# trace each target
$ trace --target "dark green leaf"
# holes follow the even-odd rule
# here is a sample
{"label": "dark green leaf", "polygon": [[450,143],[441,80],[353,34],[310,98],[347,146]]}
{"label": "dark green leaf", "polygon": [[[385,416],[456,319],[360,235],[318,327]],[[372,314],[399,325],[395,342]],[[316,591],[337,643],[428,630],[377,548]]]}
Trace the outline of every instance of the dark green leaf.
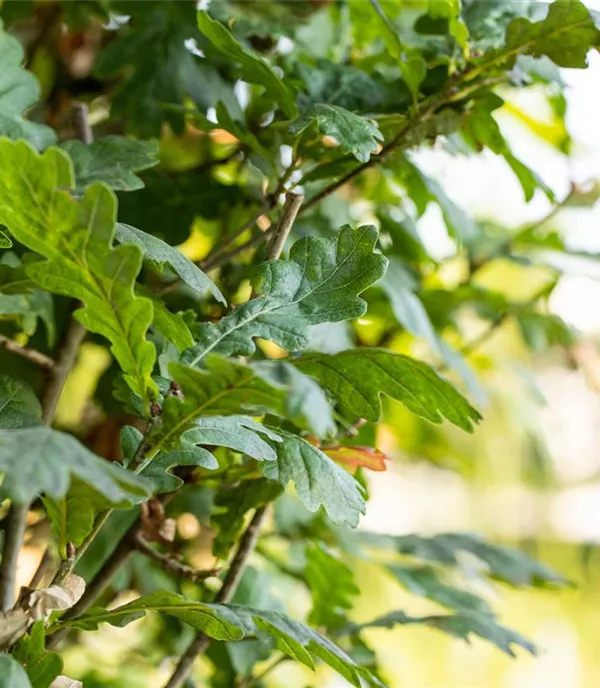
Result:
{"label": "dark green leaf", "polygon": [[357,295],[385,274],[387,262],[386,257],[373,253],[378,231],[372,226],[365,226],[355,229],[345,226],[334,239],[306,238],[297,241],[292,247],[289,260],[271,260],[261,265],[255,289],[258,296],[243,304],[216,324],[202,323],[195,333],[198,343],[185,354],[185,361],[195,366],[212,349],[227,354],[235,353],[250,354],[255,350],[253,337],[269,338],[288,350],[297,350],[307,347],[307,330],[312,325],[325,322],[336,322],[362,316],[366,310],[366,302]]}
{"label": "dark green leaf", "polygon": [[286,390],[285,401],[285,415],[301,427],[305,427],[318,437],[322,438],[335,433],[336,427],[333,417],[333,411],[324,392],[316,382],[289,363],[284,361],[258,361],[252,367],[268,381],[275,386],[280,385]]}
{"label": "dark green leaf", "polygon": [[117,222],[116,231],[116,239],[122,244],[132,244],[139,247],[143,251],[144,259],[160,269],[167,265],[187,284],[199,293],[211,292],[215,299],[226,305],[225,299],[220,291],[212,281],[191,261],[176,248],[166,243],[154,236],[129,225]]}
{"label": "dark green leaf", "polygon": [[365,503],[360,484],[347,472],[336,464],[321,451],[302,438],[289,432],[277,430],[283,441],[271,444],[277,455],[276,461],[263,462],[259,465],[264,476],[279,482],[285,488],[292,481],[300,500],[309,511],[316,512],[322,505],[334,524],[346,523],[356,527],[361,513],[365,513]]}
{"label": "dark green leaf", "polygon": [[158,146],[155,142],[135,140],[120,136],[108,136],[89,144],[85,144],[78,140],[70,140],[62,143],[61,148],[67,152],[73,162],[75,176],[76,192],[82,193],[86,187],[96,182],[103,182],[113,189],[120,191],[133,191],[144,187],[144,182],[134,173],[158,164]]}
{"label": "dark green leaf", "polygon": [[62,661],[58,654],[45,651],[45,642],[44,621],[38,621],[31,628],[28,635],[21,639],[14,651],[14,656],[26,670],[32,688],[48,688],[62,670]]}
{"label": "dark green leaf", "polygon": [[39,401],[31,389],[22,381],[3,374],[0,378],[0,429],[12,429],[29,427],[41,424],[41,407]]}
{"label": "dark green leaf", "polygon": [[352,154],[361,162],[367,162],[372,154],[378,152],[379,144],[383,137],[376,122],[351,112],[338,106],[324,103],[319,103],[310,108],[312,109],[291,125],[290,130],[293,134],[297,135],[310,125],[314,119],[320,134],[334,138],[339,143],[342,151]]}
{"label": "dark green leaf", "polygon": [[141,473],[143,477],[151,480],[154,486],[153,490],[155,494],[174,491],[180,488],[183,484],[183,480],[173,474],[171,469],[178,466],[193,466],[213,470],[218,468],[218,461],[211,452],[201,447],[183,444],[180,448],[170,452],[162,453],[150,460],[148,464]]}
{"label": "dark green leaf", "polygon": [[195,9],[193,3],[161,3],[142,5],[128,2],[127,13],[131,18],[130,24],[122,26],[118,36],[107,44],[98,56],[94,71],[100,79],[111,79],[120,75],[124,75],[111,102],[111,114],[124,120],[127,130],[146,138],[161,135],[163,122],[168,122],[176,133],[182,133],[186,116],[176,109],[189,97],[204,112],[220,100],[225,100],[233,106],[236,102],[231,88],[227,86],[215,68],[191,52],[186,45],[189,40],[199,40],[201,36],[194,25]]}
{"label": "dark green leaf", "polygon": [[181,437],[183,444],[201,444],[227,447],[237,452],[244,453],[253,458],[260,461],[275,461],[276,453],[261,435],[273,442],[280,442],[279,435],[249,417],[240,415],[220,416],[210,415],[195,420],[193,427],[185,431]]}
{"label": "dark green leaf", "polygon": [[25,120],[21,114],[37,102],[40,96],[40,88],[36,79],[32,74],[21,67],[24,60],[23,50],[18,40],[4,31],[2,21],[0,19],[0,136],[4,136],[14,139],[24,139],[30,142],[36,149],[41,150],[55,142],[56,136],[53,130],[46,126]]}
{"label": "dark green leaf", "polygon": [[341,352],[335,355],[307,354],[294,362],[302,371],[316,378],[353,416],[375,422],[381,415],[380,395],[384,394],[403,403],[412,412],[434,423],[441,423],[444,417],[468,432],[481,417],[450,383],[441,377],[428,365],[412,358],[381,349],[360,348]]}
{"label": "dark green leaf", "polygon": [[206,370],[193,369],[179,363],[171,363],[169,368],[174,380],[181,386],[182,398],[170,395],[165,399],[160,423],[149,437],[150,451],[177,449],[180,436],[187,430],[194,427],[196,420],[203,416],[236,414],[242,412],[253,412],[259,414],[268,411],[283,414],[284,395],[282,391],[271,386],[250,368],[213,355],[206,359]]}
{"label": "dark green leaf", "polygon": [[211,517],[211,523],[216,532],[212,545],[213,556],[223,559],[227,558],[231,549],[237,540],[243,529],[245,515],[251,510],[262,506],[274,500],[282,492],[282,486],[272,481],[261,479],[243,481],[233,488],[220,491],[216,497],[214,504],[217,511]]}
{"label": "dark green leaf", "polygon": [[282,109],[289,118],[294,117],[297,111],[294,95],[263,58],[240,44],[227,28],[218,22],[214,20],[204,11],[198,11],[198,26],[201,33],[205,35],[215,50],[240,66],[243,77],[247,82],[261,85],[266,89],[267,93]]}
{"label": "dark green leaf", "polygon": [[128,501],[137,501],[148,494],[147,485],[140,479],[116,465],[101,459],[87,449],[72,436],[44,426],[36,426],[20,429],[0,430],[0,471],[4,473],[2,492],[16,502],[26,504],[43,492],[54,498],[62,498],[66,493],[73,475],[88,483],[98,492],[113,502]]}
{"label": "dark green leaf", "polygon": [[101,622],[107,622],[117,626],[124,626],[152,610],[172,615],[212,638],[226,641],[239,640],[248,635],[268,636],[274,639],[278,649],[294,659],[313,669],[315,658],[320,659],[342,676],[352,685],[361,688],[364,680],[368,685],[386,688],[368,670],[355,664],[344,652],[331,641],[310,628],[277,612],[264,611],[236,605],[215,605],[189,601],[174,593],[160,592],[137,599],[130,603],[112,610],[94,609],[75,620],[65,622],[71,626],[85,629],[94,628]]}

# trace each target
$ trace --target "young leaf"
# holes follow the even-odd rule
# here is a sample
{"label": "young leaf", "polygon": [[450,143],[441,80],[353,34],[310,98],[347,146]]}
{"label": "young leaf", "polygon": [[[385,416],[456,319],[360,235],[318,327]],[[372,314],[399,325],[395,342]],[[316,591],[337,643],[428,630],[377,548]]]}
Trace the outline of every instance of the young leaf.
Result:
{"label": "young leaf", "polygon": [[61,659],[57,653],[45,652],[45,642],[44,621],[39,620],[31,628],[28,635],[20,640],[14,651],[13,655],[26,670],[32,688],[48,688],[60,673],[63,664]]}
{"label": "young leaf", "polygon": [[72,475],[78,477],[112,502],[130,501],[135,502],[148,495],[147,485],[141,479],[112,463],[102,460],[83,446],[71,435],[43,426],[36,426],[18,429],[0,430],[0,470],[4,475],[1,492],[17,503],[27,504],[36,496],[43,493],[58,499],[66,495]]}
{"label": "young leaf", "polygon": [[199,11],[197,16],[199,29],[217,51],[232,61],[239,64],[245,81],[263,86],[268,94],[282,109],[287,116],[291,118],[295,116],[297,109],[294,95],[288,87],[277,75],[265,60],[239,43],[227,28],[210,17],[206,11]]}
{"label": "young leaf", "polygon": [[416,617],[410,616],[401,611],[396,611],[367,623],[352,627],[350,632],[356,632],[368,628],[392,628],[397,625],[423,624],[469,642],[471,634],[475,635],[487,640],[512,657],[516,656],[512,645],[520,646],[532,654],[536,654],[536,647],[529,641],[518,633],[498,624],[493,616],[485,614],[478,614],[463,612],[453,615],[447,615]]}
{"label": "young leaf", "polygon": [[321,659],[356,688],[361,688],[365,680],[368,685],[386,688],[368,670],[355,664],[353,660],[331,641],[310,628],[278,612],[264,611],[238,605],[217,605],[190,601],[174,593],[158,592],[138,599],[109,611],[101,608],[94,609],[78,618],[64,622],[70,626],[83,629],[96,629],[99,623],[106,622],[116,626],[124,626],[141,617],[148,611],[162,612],[176,617],[212,638],[224,641],[237,641],[249,635],[267,636],[273,638],[279,651],[314,669],[314,658]]}
{"label": "young leaf", "polygon": [[53,130],[44,125],[27,121],[22,117],[22,113],[38,101],[40,94],[40,87],[34,75],[22,68],[24,57],[23,50],[18,40],[4,31],[2,21],[0,18],[0,136],[4,136],[14,139],[24,139],[30,142],[36,149],[41,150],[50,145],[57,139]]}
{"label": "young leaf", "polygon": [[0,248],[4,249],[12,247],[12,242],[10,238],[4,232],[0,230]]}
{"label": "young leaf", "polygon": [[175,491],[183,485],[183,480],[172,473],[171,469],[178,466],[193,466],[211,470],[218,468],[218,461],[212,453],[204,448],[191,445],[182,444],[181,448],[168,452],[159,454],[151,460],[141,473],[143,477],[152,481],[154,494]]}
{"label": "young leaf", "polygon": [[363,163],[368,161],[371,155],[377,152],[383,137],[376,122],[372,120],[353,113],[339,106],[323,103],[313,105],[310,110],[290,126],[290,132],[295,135],[299,134],[314,122],[322,135],[334,138],[340,145],[343,152],[352,154],[358,160]]}
{"label": "young leaf", "polygon": [[264,413],[268,411],[281,415],[283,411],[284,397],[282,391],[271,386],[250,368],[213,355],[206,359],[206,370],[199,370],[174,362],[170,364],[169,369],[174,381],[181,387],[182,397],[169,396],[165,399],[161,416],[161,421],[151,433],[148,440],[151,454],[159,450],[177,449],[179,439],[186,430],[193,428],[197,419],[203,416],[236,414],[242,412]]}
{"label": "young leaf", "polygon": [[208,291],[220,302],[226,305],[225,299],[220,291],[212,281],[191,261],[187,258],[175,247],[171,246],[155,236],[146,233],[132,226],[117,222],[116,231],[116,239],[122,244],[132,244],[137,246],[142,250],[145,260],[161,270],[167,265],[187,284],[193,289],[201,293]]}
{"label": "young leaf", "polygon": [[249,417],[240,415],[222,416],[211,415],[196,419],[193,426],[184,432],[181,438],[183,444],[201,444],[227,447],[235,451],[246,454],[259,461],[275,461],[276,453],[261,435],[275,443],[282,441],[279,435],[268,428]]}
{"label": "young leaf", "polygon": [[184,355],[184,360],[194,366],[209,352],[215,350],[225,354],[239,353],[249,355],[255,351],[253,337],[266,338],[289,350],[307,348],[307,328],[318,323],[335,322],[359,317],[366,312],[366,302],[357,296],[385,274],[387,259],[373,252],[378,233],[374,226],[363,226],[357,229],[345,225],[334,239],[305,238],[296,242],[291,249],[289,260],[271,260],[261,265],[255,287],[258,296],[243,304],[215,324],[202,322],[195,333],[198,343]]}
{"label": "young leaf", "polygon": [[231,489],[220,491],[215,498],[214,505],[217,511],[211,517],[211,524],[216,532],[212,545],[212,551],[215,557],[223,559],[227,558],[231,549],[237,540],[244,527],[244,517],[250,510],[260,507],[274,500],[282,491],[282,487],[278,484],[268,480],[244,480]]}
{"label": "young leaf", "polygon": [[302,505],[314,513],[322,506],[335,524],[347,523],[353,527],[357,525],[360,515],[365,513],[365,504],[361,487],[350,474],[336,464],[320,450],[301,437],[282,430],[277,430],[283,441],[272,444],[278,458],[274,461],[262,462],[259,467],[264,476],[276,481],[285,487],[292,481]]}
{"label": "young leaf", "polygon": [[122,367],[129,387],[147,403],[155,393],[156,388],[151,376],[155,358],[155,347],[144,338],[152,319],[152,305],[148,300],[134,295],[133,286],[141,265],[141,251],[133,246],[112,247],[116,210],[116,201],[111,191],[101,185],[90,187],[81,201],[74,200],[65,189],[72,187],[72,171],[66,153],[52,148],[39,157],[26,143],[0,140],[0,220],[22,244],[46,257],[48,261],[34,262],[28,266],[28,274],[41,288],[82,300],[85,308],[77,310],[76,317],[88,329],[104,336],[111,342],[113,354]]}
{"label": "young leaf", "polygon": [[69,140],[61,143],[61,148],[67,152],[73,162],[76,186],[75,191],[82,194],[86,187],[96,182],[103,182],[115,191],[133,191],[144,187],[144,182],[134,173],[158,164],[158,146],[155,142],[135,140],[120,136],[107,136],[88,145],[78,140]]}
{"label": "young leaf", "polygon": [[379,472],[387,470],[386,460],[390,458],[379,450],[370,447],[354,445],[346,446],[337,445],[324,447],[321,450],[334,461],[347,467],[351,473],[355,471],[357,467],[360,467]]}
{"label": "young leaf", "polygon": [[304,428],[304,426],[319,438],[335,434],[336,427],[331,406],[325,394],[319,385],[310,377],[302,373],[290,363],[283,361],[258,361],[253,366],[254,370],[274,385],[282,385],[286,391],[285,398],[285,416]]}
{"label": "young leaf", "polygon": [[25,671],[17,661],[7,654],[0,654],[0,688],[32,688],[31,684]]}
{"label": "young leaf", "polygon": [[154,330],[160,332],[166,340],[173,343],[180,352],[185,350],[192,346],[194,342],[191,332],[187,324],[181,315],[171,312],[162,300],[155,295],[148,289],[138,284],[136,287],[136,294],[152,301],[153,311],[153,320],[152,325]]}
{"label": "young leaf", "polygon": [[20,380],[7,375],[0,375],[0,429],[14,429],[34,426],[41,424],[41,407],[39,401],[30,387]]}
{"label": "young leaf", "polygon": [[331,631],[339,629],[345,622],[347,611],[353,607],[354,599],[360,592],[354,580],[354,576],[350,567],[329,551],[321,544],[313,544],[306,549],[306,564],[303,573],[312,595],[312,609],[308,619],[311,624],[318,627],[322,626]]}
{"label": "young leaf", "polygon": [[299,369],[315,378],[337,399],[343,407],[355,417],[374,422],[379,419],[381,412],[380,394],[384,394],[403,403],[412,412],[434,423],[441,423],[444,418],[470,433],[480,416],[451,384],[438,375],[431,367],[420,361],[381,349],[361,348],[341,352],[335,355],[317,354],[306,354],[294,362]]}

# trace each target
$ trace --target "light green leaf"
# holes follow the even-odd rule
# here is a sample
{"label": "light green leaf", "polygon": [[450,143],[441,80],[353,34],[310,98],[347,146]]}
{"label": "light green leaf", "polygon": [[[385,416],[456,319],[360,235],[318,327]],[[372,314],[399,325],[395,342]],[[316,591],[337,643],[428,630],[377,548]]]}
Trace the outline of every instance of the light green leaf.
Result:
{"label": "light green leaf", "polygon": [[7,375],[0,375],[0,429],[14,429],[34,426],[41,424],[41,405],[31,388],[22,381]]}
{"label": "light green leaf", "polygon": [[193,466],[213,470],[219,467],[218,461],[212,453],[204,448],[191,445],[182,444],[180,448],[170,452],[162,453],[150,460],[141,473],[143,477],[151,480],[153,485],[153,492],[156,494],[175,491],[183,485],[183,481],[172,472],[172,468],[180,466]]}
{"label": "light green leaf", "polygon": [[211,524],[216,532],[212,545],[212,551],[215,556],[223,559],[227,558],[231,549],[237,540],[243,529],[245,521],[244,517],[251,509],[255,509],[274,500],[282,491],[282,487],[273,481],[262,479],[256,480],[244,480],[232,488],[220,491],[215,498],[214,504],[216,511],[211,517]]}
{"label": "light green leaf", "polygon": [[162,334],[166,340],[173,343],[180,352],[185,350],[192,346],[194,342],[190,329],[184,319],[178,314],[171,312],[162,300],[155,295],[148,289],[138,284],[136,287],[136,293],[143,297],[151,300],[153,307],[153,328]]}
{"label": "light green leaf", "polygon": [[13,655],[22,665],[26,671],[32,688],[48,688],[61,671],[63,663],[59,655],[45,650],[45,640],[44,621],[39,620],[31,628],[28,635],[21,639],[14,651]]}
{"label": "light green leaf", "polygon": [[207,604],[189,601],[175,593],[157,592],[112,610],[94,609],[78,618],[64,623],[74,627],[86,629],[96,628],[99,623],[106,622],[116,626],[124,626],[141,617],[148,611],[162,612],[176,617],[212,638],[223,641],[236,641],[252,635],[273,637],[278,650],[313,669],[315,659],[320,659],[357,688],[362,688],[364,680],[369,686],[386,687],[366,669],[359,666],[334,643],[314,630],[278,612],[260,610],[238,605],[227,605]]}
{"label": "light green leaf", "polygon": [[179,437],[187,430],[194,427],[197,419],[203,416],[236,414],[246,412],[263,414],[267,411],[282,415],[284,405],[284,395],[281,390],[273,387],[255,373],[254,369],[212,355],[206,359],[206,370],[198,370],[173,361],[168,368],[174,380],[181,388],[181,397],[169,396],[164,401],[161,417],[161,422],[151,433],[148,439],[150,448],[149,454],[162,450],[166,451],[178,448]]}
{"label": "light green leaf", "polygon": [[353,608],[354,598],[361,592],[354,580],[354,575],[351,568],[320,543],[309,545],[306,551],[306,564],[303,573],[312,595],[312,609],[308,620],[314,626],[319,627],[323,626],[328,630],[335,630],[341,627],[346,621],[347,611]]}
{"label": "light green leaf", "polygon": [[378,152],[379,142],[383,140],[383,136],[376,122],[372,120],[353,113],[339,106],[322,103],[318,103],[311,107],[308,112],[290,126],[290,133],[297,135],[314,121],[319,131],[323,135],[332,137],[339,143],[342,151],[352,154],[361,162],[367,162],[372,154]]}
{"label": "light green leaf", "polygon": [[113,463],[102,460],[87,449],[74,436],[43,426],[37,426],[18,429],[0,430],[0,472],[4,473],[2,493],[18,503],[27,504],[37,495],[44,493],[57,499],[63,497],[67,492],[72,476],[76,476],[93,487],[98,492],[113,502],[136,501],[148,494],[147,485],[142,480]]}
{"label": "light green leaf", "polygon": [[472,634],[487,640],[509,655],[514,657],[515,653],[512,647],[514,645],[522,647],[535,656],[537,648],[528,640],[516,632],[499,625],[491,615],[463,612],[453,615],[447,615],[416,617],[407,615],[402,611],[398,611],[364,624],[351,627],[352,633],[368,628],[393,628],[397,625],[423,624],[469,642]]}
{"label": "light green leaf", "polygon": [[470,433],[481,416],[451,384],[440,376],[427,364],[409,357],[381,349],[361,348],[341,352],[335,355],[317,354],[307,354],[294,362],[300,370],[316,378],[340,403],[353,416],[375,422],[379,419],[381,412],[380,394],[384,394],[403,403],[410,411],[433,423],[441,423],[444,418]]}
{"label": "light green leaf", "polygon": [[240,44],[227,28],[213,19],[204,11],[198,11],[198,29],[206,37],[217,51],[234,62],[240,65],[244,80],[250,83],[262,85],[266,90],[267,95],[279,105],[287,116],[291,118],[295,116],[297,111],[294,94],[288,87],[277,75],[266,61],[258,55]]}
{"label": "light green leaf", "polygon": [[193,427],[185,431],[181,437],[182,443],[196,445],[202,444],[226,447],[238,452],[243,453],[259,461],[275,461],[276,453],[261,435],[274,442],[281,441],[279,435],[256,421],[249,417],[240,415],[220,416],[211,415],[196,419]]}
{"label": "light green leaf", "polygon": [[218,288],[194,263],[187,258],[175,247],[171,246],[154,236],[129,225],[117,222],[116,237],[121,244],[132,244],[139,247],[142,251],[145,259],[161,270],[167,265],[187,284],[192,288],[201,293],[208,291],[220,302],[226,305],[226,300]]}
{"label": "light green leaf", "polygon": [[4,136],[14,139],[27,139],[36,149],[41,150],[55,142],[56,136],[52,129],[44,125],[28,121],[23,118],[22,113],[31,107],[40,99],[40,87],[34,75],[22,68],[24,57],[23,50],[18,40],[4,31],[2,21],[0,19],[0,136]]}
{"label": "light green leaf", "polygon": [[113,354],[121,366],[131,389],[143,399],[146,405],[157,390],[151,376],[156,355],[154,346],[144,338],[152,319],[152,304],[149,300],[134,296],[133,287],[141,266],[141,253],[139,248],[131,246],[112,247],[116,210],[116,201],[111,191],[99,184],[89,188],[81,201],[73,199],[66,189],[72,187],[73,178],[69,160],[64,152],[52,148],[39,157],[26,143],[0,140],[0,220],[22,244],[46,257],[47,261],[31,263],[27,269],[28,275],[44,289],[82,300],[85,306],[76,312],[77,319],[90,331],[103,335],[111,342]]}
{"label": "light green leaf", "polygon": [[373,252],[378,233],[374,226],[363,226],[357,229],[346,226],[332,240],[310,237],[299,240],[291,248],[289,260],[270,260],[261,265],[255,287],[258,296],[243,304],[215,324],[201,323],[195,333],[198,344],[184,354],[184,360],[194,366],[208,353],[213,350],[226,354],[238,353],[249,355],[255,351],[253,337],[264,337],[291,351],[306,348],[308,327],[325,322],[337,322],[359,317],[366,312],[366,302],[357,296],[385,274],[387,259]]}
{"label": "light green leaf", "polygon": [[509,25],[506,32],[505,46],[484,59],[478,71],[488,70],[494,64],[507,68],[513,65],[518,55],[546,56],[560,67],[583,68],[587,67],[587,56],[591,48],[599,45],[599,33],[590,12],[583,3],[573,0],[558,0],[549,5],[547,16],[541,21],[533,22],[524,17],[515,18]]}
{"label": "light green leaf", "polygon": [[335,524],[346,523],[354,527],[358,524],[360,514],[364,514],[366,508],[360,484],[347,472],[317,448],[302,438],[289,432],[277,429],[282,441],[272,445],[277,455],[276,461],[261,462],[260,469],[265,477],[277,481],[285,488],[291,480],[303,505],[311,512],[315,512],[322,506]]}
{"label": "light green leaf", "polygon": [[115,191],[133,191],[144,187],[144,183],[135,173],[158,164],[158,146],[155,142],[135,140],[120,136],[107,136],[88,145],[78,140],[69,140],[62,143],[60,147],[67,152],[73,162],[75,176],[76,192],[82,193],[86,187],[96,182],[103,182]]}
{"label": "light green leaf", "polygon": [[0,688],[32,688],[31,684],[25,671],[18,662],[9,655],[5,654],[0,654]]}
{"label": "light green leaf", "polygon": [[320,438],[335,434],[336,426],[333,416],[333,410],[323,390],[313,379],[302,373],[287,361],[257,361],[252,367],[269,382],[275,386],[282,386],[285,391],[285,415],[301,427],[305,427],[315,435]]}

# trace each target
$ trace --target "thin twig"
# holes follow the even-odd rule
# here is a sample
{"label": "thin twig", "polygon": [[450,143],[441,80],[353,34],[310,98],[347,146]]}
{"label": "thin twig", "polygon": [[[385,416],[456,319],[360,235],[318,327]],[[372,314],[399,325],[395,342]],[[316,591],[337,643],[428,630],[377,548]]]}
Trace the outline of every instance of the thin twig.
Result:
{"label": "thin twig", "polygon": [[23,347],[13,340],[0,333],[0,347],[10,352],[26,359],[38,366],[44,370],[51,370],[55,364],[53,359],[46,355],[34,349]]}
{"label": "thin twig", "polygon": [[0,567],[0,603],[2,612],[10,609],[14,603],[15,597],[15,580],[18,557],[25,533],[29,504],[20,504],[13,502],[10,507],[7,518],[2,554],[2,561]]}
{"label": "thin twig", "polygon": [[288,655],[283,654],[277,657],[261,671],[254,676],[250,676],[240,682],[238,688],[250,688],[257,684],[276,668],[286,661],[291,660]]}
{"label": "thin twig", "polygon": [[[230,602],[238,586],[246,567],[248,560],[254,549],[259,535],[260,529],[266,514],[267,507],[265,506],[256,510],[253,518],[243,535],[236,553],[232,561],[222,586],[215,598],[215,604],[225,604]],[[197,635],[181,658],[174,672],[164,688],[181,688],[191,672],[194,663],[197,657],[205,653],[212,641],[210,637],[201,632]]]}
{"label": "thin twig", "polygon": [[296,218],[299,212],[304,198],[303,194],[290,191],[286,196],[285,203],[281,217],[276,229],[272,235],[271,241],[267,250],[267,260],[279,259]]}
{"label": "thin twig", "polygon": [[219,574],[219,569],[215,568],[206,570],[198,570],[179,561],[169,554],[162,554],[152,547],[142,535],[138,533],[134,536],[133,540],[138,551],[159,564],[169,572],[196,583]]}

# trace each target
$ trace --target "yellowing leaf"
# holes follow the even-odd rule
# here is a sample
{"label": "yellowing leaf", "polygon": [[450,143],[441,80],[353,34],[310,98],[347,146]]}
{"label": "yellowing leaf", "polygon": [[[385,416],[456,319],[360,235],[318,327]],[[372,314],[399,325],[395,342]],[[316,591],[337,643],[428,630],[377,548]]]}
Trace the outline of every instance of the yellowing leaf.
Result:
{"label": "yellowing leaf", "polygon": [[387,470],[386,460],[390,460],[388,456],[377,449],[366,446],[343,446],[339,445],[321,448],[324,453],[337,463],[344,465],[351,469],[362,467],[370,470],[379,472]]}

